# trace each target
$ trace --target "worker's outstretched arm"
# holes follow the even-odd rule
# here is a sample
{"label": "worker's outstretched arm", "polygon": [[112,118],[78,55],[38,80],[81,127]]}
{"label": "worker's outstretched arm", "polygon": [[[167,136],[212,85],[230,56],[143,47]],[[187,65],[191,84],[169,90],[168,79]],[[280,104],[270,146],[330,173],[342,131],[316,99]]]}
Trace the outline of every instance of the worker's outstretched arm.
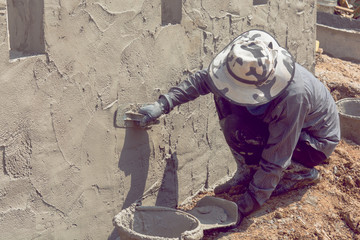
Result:
{"label": "worker's outstretched arm", "polygon": [[190,101],[195,99],[201,95],[204,95],[210,93],[210,90],[206,82],[207,82],[208,74],[206,70],[201,70],[192,75],[187,79],[183,81],[178,85],[176,87],[172,87],[167,94],[161,95],[159,99],[155,103],[147,105],[141,108],[140,108],[139,112],[145,115],[141,123],[142,126],[145,126],[149,123],[155,120],[163,114],[167,114],[176,106]]}

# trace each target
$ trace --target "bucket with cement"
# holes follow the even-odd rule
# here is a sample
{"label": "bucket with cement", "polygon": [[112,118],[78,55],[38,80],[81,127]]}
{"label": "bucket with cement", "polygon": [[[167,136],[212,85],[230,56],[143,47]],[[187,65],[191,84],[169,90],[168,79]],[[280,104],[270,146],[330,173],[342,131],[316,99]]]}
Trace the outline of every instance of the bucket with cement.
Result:
{"label": "bucket with cement", "polygon": [[341,136],[345,138],[349,139],[357,143],[358,144],[360,144],[360,99],[358,98],[345,98],[336,102],[336,103],[339,113],[341,129]]}
{"label": "bucket with cement", "polygon": [[150,206],[132,206],[123,210],[114,217],[114,224],[118,231],[121,240],[173,240],[177,239],[190,240],[197,240],[203,238],[203,230],[209,229],[220,228],[235,226],[238,218],[238,212],[237,205],[233,202],[214,197],[206,196],[198,202],[196,206],[191,210],[187,212],[166,207]]}
{"label": "bucket with cement", "polygon": [[192,210],[187,212],[194,216],[201,222],[203,230],[219,228],[231,227],[235,225],[238,219],[238,207],[234,202],[219,198],[207,196],[200,200]]}
{"label": "bucket with cement", "polygon": [[197,240],[203,238],[203,232],[200,221],[190,214],[182,211],[170,208],[153,206],[132,206],[123,210],[114,217],[114,224],[118,231],[121,240],[177,240],[181,239],[186,240]]}

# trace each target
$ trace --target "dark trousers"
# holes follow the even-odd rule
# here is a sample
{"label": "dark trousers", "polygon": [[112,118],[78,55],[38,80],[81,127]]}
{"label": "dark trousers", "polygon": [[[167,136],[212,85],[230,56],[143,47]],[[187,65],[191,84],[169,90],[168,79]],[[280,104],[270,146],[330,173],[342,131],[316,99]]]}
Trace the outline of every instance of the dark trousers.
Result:
{"label": "dark trousers", "polygon": [[[246,165],[257,165],[261,158],[262,152],[267,142],[269,135],[268,124],[264,123],[261,119],[249,113],[246,107],[235,105],[220,97],[215,97],[215,102],[220,122],[221,127],[227,143],[232,150],[244,157]],[[311,147],[308,142],[300,141],[297,144],[292,156],[292,160],[296,161],[305,166],[310,168],[323,163],[326,159],[325,154]]]}

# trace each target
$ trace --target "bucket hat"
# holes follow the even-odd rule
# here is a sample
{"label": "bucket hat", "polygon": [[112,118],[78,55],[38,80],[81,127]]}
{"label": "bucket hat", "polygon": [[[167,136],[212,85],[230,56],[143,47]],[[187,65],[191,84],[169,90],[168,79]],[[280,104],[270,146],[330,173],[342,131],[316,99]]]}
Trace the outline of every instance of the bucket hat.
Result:
{"label": "bucket hat", "polygon": [[245,106],[255,106],[264,104],[269,102],[282,93],[290,83],[293,77],[295,68],[295,63],[294,59],[290,53],[279,45],[275,38],[265,31],[259,30],[251,30],[241,34],[236,38],[215,57],[209,66],[209,85],[213,92],[218,94],[233,103]]}

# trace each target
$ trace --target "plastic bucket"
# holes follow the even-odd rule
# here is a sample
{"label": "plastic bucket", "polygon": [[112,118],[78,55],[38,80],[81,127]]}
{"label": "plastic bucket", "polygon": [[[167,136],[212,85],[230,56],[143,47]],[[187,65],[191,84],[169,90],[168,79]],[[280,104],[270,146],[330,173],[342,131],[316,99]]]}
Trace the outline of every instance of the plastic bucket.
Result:
{"label": "plastic bucket", "polygon": [[357,143],[358,144],[360,144],[360,99],[358,98],[345,98],[336,102],[336,103],[339,113],[341,129],[341,134],[343,138],[346,138],[351,140]]}

